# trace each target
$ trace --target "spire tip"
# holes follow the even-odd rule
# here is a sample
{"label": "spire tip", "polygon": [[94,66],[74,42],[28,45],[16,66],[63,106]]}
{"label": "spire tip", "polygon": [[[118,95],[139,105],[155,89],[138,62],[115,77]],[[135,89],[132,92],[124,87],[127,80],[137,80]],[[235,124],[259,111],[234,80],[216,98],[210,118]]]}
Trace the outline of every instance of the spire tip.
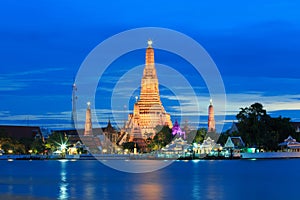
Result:
{"label": "spire tip", "polygon": [[148,47],[152,47],[153,42],[150,38],[148,41]]}

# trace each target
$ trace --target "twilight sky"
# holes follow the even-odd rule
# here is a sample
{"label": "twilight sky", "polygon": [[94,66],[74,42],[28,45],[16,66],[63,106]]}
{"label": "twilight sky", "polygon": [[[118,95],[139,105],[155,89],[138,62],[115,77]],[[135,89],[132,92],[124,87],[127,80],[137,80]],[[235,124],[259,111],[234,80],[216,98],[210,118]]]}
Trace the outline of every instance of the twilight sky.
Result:
{"label": "twilight sky", "polygon": [[[232,1],[191,1],[187,4],[182,1],[86,1],[49,1],[25,0],[21,1],[3,0],[0,4],[0,113],[0,124],[9,124],[40,125],[50,127],[70,127],[72,83],[81,64],[91,50],[107,38],[125,30],[143,27],[160,27],[172,29],[184,33],[195,40],[204,47],[216,64],[223,78],[227,98],[226,113],[222,111],[216,113],[217,124],[226,123],[225,128],[229,127],[240,107],[248,106],[255,102],[261,102],[272,116],[283,116],[292,118],[292,121],[300,121],[300,56],[300,3],[296,1],[271,0],[263,2],[256,0],[250,2]],[[114,87],[115,79],[121,76],[133,66],[142,65],[144,61],[144,50],[130,53],[116,60],[109,68],[103,80],[103,90],[97,91],[96,100],[96,113],[99,122],[103,123],[112,117],[110,111],[110,90]],[[193,76],[194,72],[187,62],[167,52],[156,50],[155,55],[156,61],[175,68],[189,80],[197,93],[200,102],[201,118],[202,125],[206,126],[206,115],[210,97],[202,79]],[[176,115],[178,106],[172,95],[169,91],[161,87],[160,91],[165,109],[175,116],[173,120],[177,119]],[[193,112],[188,94],[182,93],[187,103],[182,109]],[[119,108],[120,117],[112,120],[122,121],[127,115]],[[226,114],[226,121],[219,121],[218,116]],[[193,124],[193,118],[187,116],[179,120],[188,120]]]}

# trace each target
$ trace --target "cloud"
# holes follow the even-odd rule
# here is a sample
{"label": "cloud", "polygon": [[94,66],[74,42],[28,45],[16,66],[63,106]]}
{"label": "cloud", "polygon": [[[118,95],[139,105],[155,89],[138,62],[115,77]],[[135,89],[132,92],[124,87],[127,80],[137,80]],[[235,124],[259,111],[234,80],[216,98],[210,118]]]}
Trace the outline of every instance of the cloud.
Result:
{"label": "cloud", "polygon": [[[277,111],[282,110],[300,110],[300,94],[295,94],[273,95],[267,94],[263,92],[257,91],[245,91],[242,93],[227,93],[226,96],[227,100],[226,101],[226,110],[220,109],[220,104],[224,103],[217,98],[213,100],[215,111],[215,115],[230,115],[235,116],[239,112],[241,107],[247,107],[256,102],[262,103],[265,109],[269,112]],[[207,115],[209,102],[209,98],[208,94],[197,94],[197,100],[199,103],[199,109],[198,107],[193,99],[194,99],[194,95],[187,93],[175,96],[173,95],[161,95],[162,100],[166,101],[179,100],[183,101],[181,105],[175,105],[171,106],[167,104],[165,107],[167,111],[174,115],[182,114],[186,116],[198,115],[203,116]],[[179,112],[184,111],[183,114]]]}
{"label": "cloud", "polygon": [[8,111],[0,111],[0,116],[2,117],[7,116],[11,113]]}
{"label": "cloud", "polygon": [[47,120],[69,120],[71,115],[70,112],[62,112],[60,113],[56,113],[38,114],[34,115],[34,114],[25,115],[23,114],[17,115],[9,114],[11,115],[1,116],[1,121],[30,121]]}
{"label": "cloud", "polygon": [[295,110],[300,109],[300,102],[294,99],[300,98],[300,94],[273,95],[267,96],[266,96],[259,92],[257,93],[251,92],[253,93],[247,93],[227,94],[227,109],[231,111],[239,111],[239,108],[243,107],[247,107],[256,102],[262,103],[265,108],[267,111],[286,110]]}
{"label": "cloud", "polygon": [[[21,90],[30,86],[31,83],[43,82],[50,81],[41,77],[42,74],[46,74],[50,72],[62,71],[65,68],[44,68],[44,69],[16,72],[5,74],[1,74],[0,77],[0,91],[6,92],[11,91],[16,91]],[[38,77],[34,76],[33,78],[31,75],[38,75]]]}
{"label": "cloud", "polygon": [[21,71],[7,74],[5,75],[8,77],[23,76],[37,74],[43,74],[51,72],[61,71],[65,70],[65,68],[59,67],[49,67],[47,68],[43,68],[36,70]]}
{"label": "cloud", "polygon": [[9,91],[13,91],[20,90],[28,86],[28,83],[20,80],[17,80],[9,79],[5,77],[0,77],[0,91],[7,92]]}

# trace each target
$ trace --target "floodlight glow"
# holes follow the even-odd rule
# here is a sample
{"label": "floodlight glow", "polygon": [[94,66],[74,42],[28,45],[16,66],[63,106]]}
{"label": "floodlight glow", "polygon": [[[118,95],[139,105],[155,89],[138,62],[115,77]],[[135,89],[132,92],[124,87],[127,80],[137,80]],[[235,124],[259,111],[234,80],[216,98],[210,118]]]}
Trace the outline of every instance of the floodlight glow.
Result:
{"label": "floodlight glow", "polygon": [[62,150],[66,149],[66,144],[61,144],[60,149]]}

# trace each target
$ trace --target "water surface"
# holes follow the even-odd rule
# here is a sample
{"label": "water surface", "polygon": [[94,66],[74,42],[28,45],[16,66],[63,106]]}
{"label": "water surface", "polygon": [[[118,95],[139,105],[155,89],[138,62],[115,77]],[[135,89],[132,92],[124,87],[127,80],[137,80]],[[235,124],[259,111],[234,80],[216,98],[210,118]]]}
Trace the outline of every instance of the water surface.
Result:
{"label": "water surface", "polygon": [[177,161],[167,167],[157,171],[149,173],[135,174],[117,171],[106,166],[97,161],[15,161],[11,162],[5,161],[0,161],[0,199],[117,199],[123,199],[127,200],[144,199],[154,200],[165,199],[267,199],[300,199],[299,189],[300,171],[300,159],[285,159],[283,160],[235,160],[213,161]]}

